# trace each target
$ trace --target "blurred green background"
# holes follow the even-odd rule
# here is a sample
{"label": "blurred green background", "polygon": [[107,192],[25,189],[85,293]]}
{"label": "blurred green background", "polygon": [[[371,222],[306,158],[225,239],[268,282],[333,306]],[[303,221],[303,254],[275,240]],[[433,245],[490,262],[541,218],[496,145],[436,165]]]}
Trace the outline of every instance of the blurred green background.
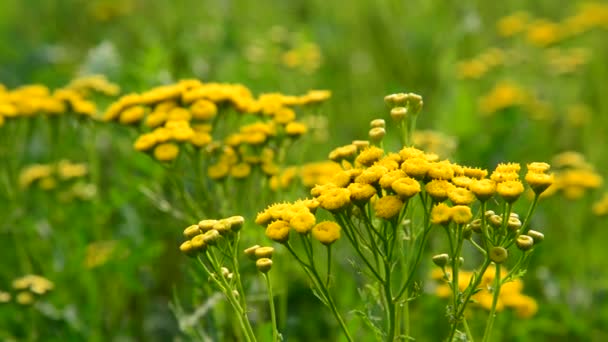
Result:
{"label": "blurred green background", "polygon": [[[578,165],[553,157],[568,150],[582,154],[585,169],[601,181],[591,185],[576,177],[565,178],[561,189],[541,203],[536,223],[548,238],[534,256],[524,292],[537,298],[540,311],[532,319],[518,320],[499,316],[497,326],[510,329],[496,334],[503,340],[598,341],[608,340],[608,273],[603,242],[608,240],[603,207],[595,206],[604,194],[602,182],[608,166],[608,101],[605,96],[608,79],[608,2],[570,1],[405,1],[211,1],[61,0],[55,1],[7,0],[0,2],[0,82],[8,88],[39,82],[55,89],[82,75],[103,74],[122,87],[122,93],[137,92],[184,78],[245,84],[255,94],[277,91],[299,95],[310,89],[329,89],[333,96],[322,108],[328,135],[305,153],[305,160],[323,160],[333,147],[366,137],[370,119],[389,118],[382,96],[396,92],[414,92],[424,97],[424,108],[417,125],[421,129],[435,131],[419,137],[441,155],[464,164],[491,168],[505,160],[523,162],[546,161],[562,167],[564,173]],[[186,261],[176,250],[182,226],[145,195],[147,189],[161,187],[162,168],[132,150],[129,133],[118,130],[101,130],[92,144],[100,152],[101,182],[100,203],[57,206],[47,194],[20,196],[18,203],[2,194],[0,253],[0,291],[25,272],[10,236],[39,241],[40,259],[35,261],[57,285],[49,304],[38,308],[41,313],[0,305],[0,339],[24,338],[37,323],[41,340],[166,340],[186,338],[168,304],[177,293],[193,285]],[[431,290],[415,309],[423,323],[417,327],[420,340],[439,340],[434,324],[442,323],[444,302],[433,297]],[[100,240],[114,243],[111,261],[89,272],[76,265],[88,255],[84,242]],[[91,138],[83,133],[64,142],[64,151],[75,160],[89,152],[77,142]],[[290,299],[290,310],[306,312],[306,298],[313,300],[303,281],[301,297]],[[77,231],[65,245],[83,245],[79,251],[69,251],[50,230]],[[516,30],[517,20],[499,25],[500,19],[518,12],[524,24],[519,33],[506,34],[509,28]],[[23,155],[18,165],[38,162],[36,148]],[[347,292],[344,302],[357,301],[355,292]],[[293,331],[307,332],[306,324],[299,321]],[[396,137],[389,131],[389,143],[396,145]]]}

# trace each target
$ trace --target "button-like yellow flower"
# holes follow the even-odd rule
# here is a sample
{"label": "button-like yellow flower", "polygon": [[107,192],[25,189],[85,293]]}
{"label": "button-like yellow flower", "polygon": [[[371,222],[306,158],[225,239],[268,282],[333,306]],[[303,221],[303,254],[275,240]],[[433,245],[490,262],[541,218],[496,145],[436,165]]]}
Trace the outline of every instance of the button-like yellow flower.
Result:
{"label": "button-like yellow flower", "polygon": [[444,203],[439,203],[432,208],[431,215],[431,222],[434,224],[438,224],[445,225],[449,223],[452,219],[452,211],[450,207]]}
{"label": "button-like yellow flower", "polygon": [[412,197],[419,193],[421,189],[420,183],[416,180],[408,177],[404,177],[399,179],[392,183],[392,188],[399,197],[403,200],[407,200]]}
{"label": "button-like yellow flower", "polygon": [[269,224],[266,230],[266,236],[272,240],[280,243],[284,243],[288,240],[290,227],[289,223],[285,221],[281,220],[276,220]]}
{"label": "button-like yellow flower", "polygon": [[154,157],[158,160],[164,162],[168,162],[176,159],[179,154],[179,147],[172,143],[165,143],[157,146],[154,150]]}
{"label": "button-like yellow flower", "polygon": [[391,219],[397,216],[401,210],[404,204],[402,200],[397,196],[392,195],[388,195],[381,198],[377,200],[374,204],[374,208],[376,216],[382,218],[387,219]]}
{"label": "button-like yellow flower", "polygon": [[524,187],[520,180],[513,180],[511,181],[507,181],[499,183],[496,188],[497,193],[507,202],[511,203],[517,200],[524,191]]}
{"label": "button-like yellow flower", "polygon": [[324,221],[319,223],[312,228],[312,236],[324,245],[329,246],[340,238],[340,232],[341,228],[336,222],[330,221]]}

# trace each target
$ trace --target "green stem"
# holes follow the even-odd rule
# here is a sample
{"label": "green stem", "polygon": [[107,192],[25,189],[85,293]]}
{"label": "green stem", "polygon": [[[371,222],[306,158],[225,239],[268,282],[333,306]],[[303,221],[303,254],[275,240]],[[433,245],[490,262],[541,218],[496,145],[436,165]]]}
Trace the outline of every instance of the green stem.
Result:
{"label": "green stem", "polygon": [[499,296],[501,286],[500,275],[500,271],[501,265],[496,263],[495,270],[495,277],[494,290],[491,310],[490,312],[482,341],[485,342],[489,341],[493,326],[496,314],[496,308]]}
{"label": "green stem", "polygon": [[280,335],[278,331],[278,327],[277,322],[275,310],[274,299],[271,282],[270,283],[270,278],[269,274],[264,274],[263,272],[263,277],[265,278],[268,290],[269,300],[270,311],[271,315],[272,327],[273,341],[276,342],[280,341]]}

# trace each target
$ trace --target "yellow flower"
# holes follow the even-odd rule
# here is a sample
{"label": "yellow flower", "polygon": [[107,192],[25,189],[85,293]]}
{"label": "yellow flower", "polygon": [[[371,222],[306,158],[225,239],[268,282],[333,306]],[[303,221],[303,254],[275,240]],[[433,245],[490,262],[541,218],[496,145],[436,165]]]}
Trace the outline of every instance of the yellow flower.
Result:
{"label": "yellow flower", "polygon": [[451,208],[451,218],[455,223],[459,224],[463,224],[467,223],[471,220],[473,216],[470,207],[463,205],[455,205],[455,206]]}
{"label": "yellow flower", "polygon": [[357,183],[351,183],[347,188],[350,192],[350,198],[352,202],[361,205],[365,204],[368,201],[376,194],[376,190],[373,186],[369,184]]}
{"label": "yellow flower", "polygon": [[562,39],[563,35],[562,29],[559,24],[546,20],[537,20],[528,26],[527,37],[528,42],[541,47],[544,47],[555,43]]}
{"label": "yellow flower", "polygon": [[146,126],[151,128],[155,128],[163,124],[167,121],[168,115],[166,112],[162,111],[153,111],[146,119],[145,124]]}
{"label": "yellow flower", "polygon": [[342,146],[335,149],[330,152],[328,158],[333,161],[339,161],[343,159],[346,159],[351,158],[355,156],[358,150],[357,146],[353,144],[349,144],[349,145]]}
{"label": "yellow flower", "polygon": [[268,258],[261,258],[256,261],[256,267],[259,271],[263,273],[267,273],[272,267],[272,260]]}
{"label": "yellow flower", "polygon": [[233,166],[230,171],[232,177],[237,179],[241,179],[245,178],[250,175],[251,171],[251,166],[247,163],[240,163]]}
{"label": "yellow flower", "polygon": [[280,109],[274,113],[273,119],[276,123],[283,124],[287,124],[295,120],[296,116],[295,112],[293,109],[285,107]]}
{"label": "yellow flower", "polygon": [[177,145],[170,143],[164,143],[155,147],[154,152],[154,157],[158,160],[163,162],[167,162],[176,159],[179,153],[179,148]]}
{"label": "yellow flower", "polygon": [[332,177],[331,182],[332,183],[339,187],[344,188],[342,187],[347,187],[351,181],[351,175],[348,171],[344,170],[337,173]]}
{"label": "yellow flower", "polygon": [[533,172],[528,172],[525,177],[525,179],[528,184],[538,196],[542,193],[550,186],[554,183],[554,175],[552,174],[548,175],[548,174]]}
{"label": "yellow flower", "polygon": [[420,183],[416,180],[412,178],[407,177],[403,177],[393,182],[391,186],[393,190],[398,195],[404,200],[407,200],[412,197],[419,193],[421,189]]}
{"label": "yellow flower", "polygon": [[145,115],[145,108],[142,106],[135,106],[128,108],[121,113],[120,112],[119,122],[126,125],[129,124],[134,124],[140,121]]}
{"label": "yellow flower", "polygon": [[474,182],[474,179],[466,176],[457,176],[453,178],[452,178],[451,182],[455,185],[459,187],[469,189],[470,185]]}
{"label": "yellow flower", "polygon": [[360,175],[355,178],[355,182],[358,183],[369,184],[373,184],[379,181],[388,171],[385,167],[378,165],[374,165],[364,170]]}
{"label": "yellow flower", "polygon": [[453,204],[458,205],[469,205],[475,201],[475,197],[474,193],[469,190],[468,189],[454,186],[449,190],[447,194],[449,199],[451,200]]}
{"label": "yellow flower", "polygon": [[26,306],[27,305],[31,305],[35,300],[34,296],[29,292],[21,292],[17,294],[15,300],[18,304]]}
{"label": "yellow flower", "polygon": [[289,222],[290,226],[297,232],[301,234],[306,234],[312,229],[316,222],[316,218],[313,214],[308,211],[301,211],[294,215]]}
{"label": "yellow flower", "polygon": [[157,142],[156,135],[152,133],[147,133],[139,136],[137,140],[135,141],[134,145],[134,149],[138,151],[146,151],[150,149],[155,146]]}
{"label": "yellow flower", "polygon": [[451,180],[454,175],[454,171],[452,167],[450,162],[446,161],[441,161],[443,162],[432,163],[428,172],[428,176],[432,179],[436,179]]}
{"label": "yellow flower", "polygon": [[502,197],[505,201],[510,203],[516,201],[519,197],[524,191],[524,187],[522,183],[518,180],[511,181],[506,181],[498,184],[496,188],[497,193]]}
{"label": "yellow flower", "polygon": [[308,128],[306,124],[299,122],[291,122],[286,125],[285,130],[286,134],[293,137],[301,136],[307,132]]}
{"label": "yellow flower", "polygon": [[434,224],[439,224],[444,225],[449,223],[452,219],[452,211],[450,207],[443,203],[439,203],[432,208],[431,215],[431,222]]}
{"label": "yellow flower", "polygon": [[483,169],[477,168],[465,167],[463,168],[464,174],[464,176],[476,179],[482,179],[486,177],[488,173],[488,171]]}
{"label": "yellow flower", "polygon": [[379,181],[380,186],[384,189],[391,189],[393,183],[398,180],[402,178],[407,177],[404,171],[397,169],[398,170],[393,170],[383,175],[382,176]]}
{"label": "yellow flower", "polygon": [[312,228],[312,236],[324,245],[329,246],[340,238],[340,232],[341,228],[336,222],[330,221],[324,221],[319,223]]}
{"label": "yellow flower", "polygon": [[485,202],[495,194],[496,188],[495,182],[489,179],[481,179],[472,182],[469,188],[481,202]]}
{"label": "yellow flower", "polygon": [[412,157],[404,160],[401,165],[401,169],[409,176],[418,180],[423,180],[426,176],[428,172],[431,167],[431,163],[430,163],[422,156],[419,157]]}
{"label": "yellow flower", "polygon": [[266,236],[272,240],[280,243],[284,243],[288,240],[289,236],[289,232],[290,226],[288,222],[280,220],[276,220],[269,224],[266,230]]}
{"label": "yellow flower", "polygon": [[374,204],[374,208],[376,216],[382,218],[386,219],[390,219],[398,215],[402,208],[404,203],[402,201],[398,196],[391,195],[385,196],[377,200]]}
{"label": "yellow flower", "polygon": [[42,295],[54,289],[54,284],[49,280],[41,276],[35,275],[30,274],[16,279],[12,282],[12,287],[17,290],[28,290],[38,295]]}
{"label": "yellow flower", "polygon": [[425,185],[425,189],[428,194],[432,197],[434,201],[438,202],[442,202],[448,198],[448,191],[454,186],[445,180],[433,180]]}
{"label": "yellow flower", "polygon": [[190,108],[191,113],[193,119],[198,120],[208,121],[212,119],[216,116],[218,111],[217,106],[213,102],[203,99],[199,99],[192,104]]}
{"label": "yellow flower", "polygon": [[230,171],[230,167],[227,163],[223,162],[219,162],[217,163],[209,166],[207,170],[207,173],[210,178],[214,180],[218,180],[223,178],[227,176]]}
{"label": "yellow flower", "polygon": [[510,37],[515,35],[524,31],[528,25],[529,17],[528,13],[524,12],[517,12],[502,18],[497,22],[497,26],[498,32],[501,36],[506,37]]}
{"label": "yellow flower", "polygon": [[356,163],[366,166],[371,166],[375,162],[381,159],[384,154],[384,150],[374,146],[371,146],[361,151],[355,160]]}
{"label": "yellow flower", "polygon": [[211,143],[212,139],[211,135],[209,133],[197,131],[194,131],[194,133],[190,139],[190,143],[196,147],[199,148],[203,147]]}
{"label": "yellow flower", "polygon": [[317,198],[319,202],[321,207],[329,211],[338,211],[346,207],[350,202],[350,191],[344,188],[331,188],[323,191],[321,195]]}
{"label": "yellow flower", "polygon": [[175,107],[168,112],[167,121],[190,121],[192,117],[192,115],[189,110],[186,109],[181,107]]}

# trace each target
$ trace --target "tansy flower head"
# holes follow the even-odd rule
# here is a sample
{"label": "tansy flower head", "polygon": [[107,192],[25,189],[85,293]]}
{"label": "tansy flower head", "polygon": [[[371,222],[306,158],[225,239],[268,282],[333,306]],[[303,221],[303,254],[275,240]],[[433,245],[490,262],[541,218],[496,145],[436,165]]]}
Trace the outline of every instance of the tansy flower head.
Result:
{"label": "tansy flower head", "polygon": [[383,175],[385,175],[388,171],[384,166],[378,165],[374,165],[364,170],[360,175],[355,178],[355,182],[359,183],[368,184],[373,184],[379,181]]}
{"label": "tansy flower head", "polygon": [[358,183],[353,183],[348,186],[348,190],[350,191],[350,198],[353,203],[360,205],[367,203],[376,193],[376,188],[370,184]]}
{"label": "tansy flower head", "polygon": [[479,180],[475,180],[470,184],[469,188],[481,202],[485,202],[495,194],[496,188],[495,182],[489,179],[483,179]]}
{"label": "tansy flower head", "polygon": [[442,202],[448,198],[448,191],[454,186],[445,180],[433,180],[425,185],[425,189],[428,194],[432,197],[434,201],[438,202]]}
{"label": "tansy flower head", "polygon": [[290,227],[288,222],[280,220],[278,220],[269,224],[266,230],[266,236],[272,240],[280,243],[284,243],[288,241],[289,235],[289,229]]}
{"label": "tansy flower head", "polygon": [[403,161],[405,161],[411,158],[422,157],[424,157],[424,152],[421,150],[414,147],[403,147],[398,153]]}
{"label": "tansy flower head", "polygon": [[361,151],[355,160],[355,162],[361,165],[367,166],[371,166],[375,162],[381,159],[384,154],[384,150],[374,146],[371,146]]}
{"label": "tansy flower head", "polygon": [[379,181],[380,186],[384,189],[391,189],[392,184],[399,179],[406,177],[406,175],[404,171],[399,169],[398,170],[394,170],[387,173],[382,176]]}
{"label": "tansy flower head", "polygon": [[448,161],[443,161],[441,162],[432,163],[428,171],[428,175],[431,179],[435,179],[450,180],[454,177],[454,169],[452,168],[452,164]]}
{"label": "tansy flower head", "polygon": [[497,193],[507,202],[511,203],[517,200],[524,190],[523,184],[518,180],[513,180],[511,181],[506,181],[498,184],[496,188]]}
{"label": "tansy flower head", "polygon": [[340,232],[341,228],[336,222],[330,221],[324,221],[319,223],[312,228],[312,236],[317,240],[328,247],[330,245],[340,238]]}
{"label": "tansy flower head", "polygon": [[190,239],[194,237],[195,236],[202,234],[202,232],[199,227],[198,225],[191,225],[185,229],[183,233],[185,238]]}
{"label": "tansy flower head", "polygon": [[411,177],[419,180],[423,180],[426,176],[428,172],[431,167],[431,163],[430,163],[422,156],[417,157],[412,157],[404,160],[402,164],[401,163],[401,168],[407,175]]}
{"label": "tansy flower head", "polygon": [[275,249],[272,247],[259,247],[255,249],[254,254],[256,258],[272,258],[272,256],[274,252]]}
{"label": "tansy flower head", "polygon": [[398,196],[404,200],[407,200],[412,197],[419,193],[421,189],[420,183],[416,180],[408,177],[404,177],[399,179],[392,183],[391,187],[395,192]]}
{"label": "tansy flower head", "polygon": [[348,159],[353,157],[357,154],[357,150],[358,150],[357,146],[353,144],[349,144],[341,147],[339,147],[333,150],[329,153],[329,159],[333,161],[339,161],[344,159]]}
{"label": "tansy flower head", "polygon": [[453,186],[448,192],[448,197],[452,202],[453,204],[458,205],[469,205],[474,202],[475,198],[474,194],[469,189]]}
{"label": "tansy flower head", "polygon": [[449,223],[452,219],[452,211],[450,207],[444,203],[439,203],[432,208],[431,215],[431,222],[434,224],[438,224],[445,225]]}
{"label": "tansy flower head", "polygon": [[261,258],[256,261],[256,267],[259,271],[263,273],[267,273],[272,267],[272,260],[268,258]]}
{"label": "tansy flower head", "polygon": [[179,152],[179,148],[177,145],[170,143],[165,143],[157,146],[154,150],[154,157],[158,160],[164,162],[168,162],[173,160],[178,157]]}
{"label": "tansy flower head", "polygon": [[339,211],[345,207],[350,204],[350,193],[348,189],[342,188],[333,188],[325,191],[317,198],[322,208],[334,212]]}
{"label": "tansy flower head", "polygon": [[305,234],[309,232],[316,223],[316,218],[309,210],[299,212],[293,216],[289,222],[289,225],[297,232],[301,234]]}
{"label": "tansy flower head", "polygon": [[455,185],[459,187],[469,189],[470,184],[473,183],[474,179],[466,176],[457,176],[453,178],[452,178],[451,182]]}
{"label": "tansy flower head", "polygon": [[477,168],[465,167],[463,168],[464,174],[467,178],[468,177],[476,179],[481,179],[485,178],[488,174],[488,171],[483,169]]}
{"label": "tansy flower head", "polygon": [[402,208],[404,203],[398,196],[389,195],[383,197],[379,199],[374,203],[374,207],[375,213],[377,217],[383,218],[388,220],[393,218],[398,215]]}
{"label": "tansy flower head", "polygon": [[463,224],[467,223],[471,220],[473,215],[472,216],[471,208],[467,206],[463,205],[457,205],[451,208],[451,217],[454,222],[458,224]]}

